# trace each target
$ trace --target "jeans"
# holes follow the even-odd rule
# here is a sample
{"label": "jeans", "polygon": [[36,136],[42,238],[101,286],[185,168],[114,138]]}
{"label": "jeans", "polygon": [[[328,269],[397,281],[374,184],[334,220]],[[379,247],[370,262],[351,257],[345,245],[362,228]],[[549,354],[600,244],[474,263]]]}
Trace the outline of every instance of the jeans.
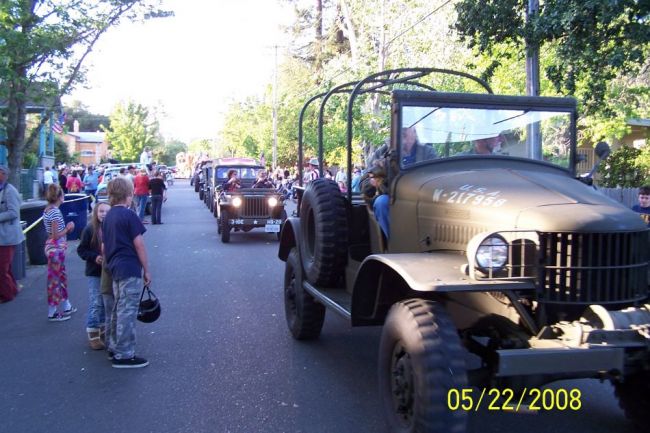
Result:
{"label": "jeans", "polygon": [[135,356],[136,335],[135,330],[136,321],[140,298],[142,290],[141,278],[131,277],[120,280],[113,280],[113,293],[115,300],[115,304],[112,313],[110,335],[115,340],[110,342],[109,349],[113,352],[116,359],[128,359]]}
{"label": "jeans", "polygon": [[100,292],[101,278],[90,276],[88,278],[88,310],[86,324],[86,329],[98,329],[105,323],[105,312],[103,300]]}
{"label": "jeans", "polygon": [[148,201],[148,195],[136,195],[136,196],[138,215],[141,220],[144,220],[147,201]]}
{"label": "jeans", "polygon": [[161,211],[163,199],[163,195],[151,195],[151,204],[152,210],[151,208],[152,218],[152,224],[161,224]]}
{"label": "jeans", "polygon": [[373,211],[378,222],[387,240],[389,238],[390,228],[389,201],[389,197],[387,194],[383,194],[376,197],[373,204]]}

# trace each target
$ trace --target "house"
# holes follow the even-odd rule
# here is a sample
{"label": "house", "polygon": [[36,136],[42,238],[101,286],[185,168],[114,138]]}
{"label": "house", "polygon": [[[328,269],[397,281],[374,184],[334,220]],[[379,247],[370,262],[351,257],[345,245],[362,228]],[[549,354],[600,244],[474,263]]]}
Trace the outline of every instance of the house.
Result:
{"label": "house", "polygon": [[87,165],[96,165],[107,158],[108,148],[108,144],[106,140],[106,134],[103,132],[79,132],[79,123],[75,120],[73,126],[73,131],[61,136],[68,147],[68,151],[70,155],[75,154],[79,154],[79,163]]}

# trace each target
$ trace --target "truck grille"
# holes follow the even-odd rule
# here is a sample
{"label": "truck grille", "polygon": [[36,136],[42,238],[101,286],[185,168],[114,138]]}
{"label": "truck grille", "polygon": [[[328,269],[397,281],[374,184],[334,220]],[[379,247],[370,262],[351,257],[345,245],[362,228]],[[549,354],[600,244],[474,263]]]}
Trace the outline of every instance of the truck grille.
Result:
{"label": "truck grille", "polygon": [[580,304],[596,303],[600,304],[627,303],[647,298],[648,283],[649,237],[647,231],[626,233],[538,233],[540,258],[539,281],[542,292],[540,301],[547,303]]}
{"label": "truck grille", "polygon": [[268,206],[267,197],[263,196],[244,196],[243,199],[243,204],[240,213],[242,217],[269,217],[269,213]]}

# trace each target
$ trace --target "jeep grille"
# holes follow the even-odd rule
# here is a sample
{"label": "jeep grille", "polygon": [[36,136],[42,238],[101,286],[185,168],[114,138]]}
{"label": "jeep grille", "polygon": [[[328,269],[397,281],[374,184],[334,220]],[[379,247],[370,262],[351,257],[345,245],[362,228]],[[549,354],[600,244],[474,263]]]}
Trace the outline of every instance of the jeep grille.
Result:
{"label": "jeep grille", "polygon": [[243,202],[240,214],[243,217],[269,217],[269,211],[267,197],[265,196],[243,196]]}
{"label": "jeep grille", "polygon": [[648,231],[627,233],[539,233],[539,248],[540,260],[539,281],[542,292],[540,301],[548,303],[579,304],[597,303],[602,304],[632,302],[647,298],[647,282],[649,240]]}

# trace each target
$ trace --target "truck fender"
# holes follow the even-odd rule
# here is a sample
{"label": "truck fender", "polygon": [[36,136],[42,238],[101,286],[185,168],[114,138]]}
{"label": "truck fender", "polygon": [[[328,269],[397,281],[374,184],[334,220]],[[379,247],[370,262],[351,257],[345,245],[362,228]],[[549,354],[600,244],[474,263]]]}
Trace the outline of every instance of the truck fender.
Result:
{"label": "truck fender", "polygon": [[296,217],[288,217],[282,226],[278,256],[282,261],[286,261],[292,248],[297,247],[297,240],[300,235],[300,219]]}
{"label": "truck fender", "polygon": [[381,323],[390,306],[399,300],[415,296],[431,299],[438,293],[468,291],[476,292],[483,291],[526,289],[535,290],[533,281],[475,280],[461,271],[467,263],[466,256],[453,252],[443,251],[444,252],[391,254],[374,254],[366,257],[360,266],[353,284],[352,309],[352,322],[356,325]]}

